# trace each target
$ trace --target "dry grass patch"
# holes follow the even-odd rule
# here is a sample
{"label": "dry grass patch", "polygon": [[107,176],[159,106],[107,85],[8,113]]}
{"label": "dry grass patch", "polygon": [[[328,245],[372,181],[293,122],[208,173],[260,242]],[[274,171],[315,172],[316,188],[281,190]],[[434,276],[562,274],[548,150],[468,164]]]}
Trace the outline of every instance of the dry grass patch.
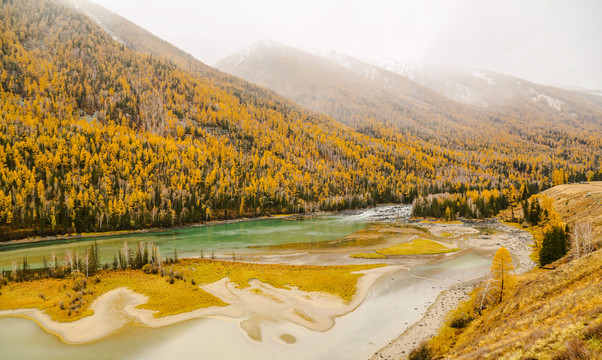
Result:
{"label": "dry grass patch", "polygon": [[[521,276],[509,297],[501,303],[486,309],[463,329],[453,329],[448,322],[430,342],[431,348],[435,350],[437,355],[455,359],[521,359],[536,358],[541,360],[556,359],[559,355],[564,354],[562,358],[580,358],[571,356],[581,354],[592,359],[602,359],[602,349],[597,346],[602,340],[602,275],[602,250],[560,266],[555,271],[537,270]],[[470,300],[463,304],[450,315],[450,319],[467,314],[474,314],[475,300]]]}
{"label": "dry grass patch", "polygon": [[419,238],[405,243],[378,250],[376,252],[380,254],[389,256],[396,255],[423,255],[438,254],[458,251],[460,248],[450,248],[438,242],[426,239]]}
{"label": "dry grass patch", "polygon": [[318,266],[307,266],[272,264],[260,264],[233,262],[214,261],[199,259],[187,259],[180,262],[174,269],[181,272],[185,278],[194,278],[198,284],[210,283],[227,277],[241,288],[249,287],[249,280],[255,279],[278,288],[287,289],[294,287],[307,292],[315,291],[328,293],[339,297],[345,301],[350,301],[355,293],[357,280],[363,275],[359,271],[385,266],[381,264],[375,265]]}

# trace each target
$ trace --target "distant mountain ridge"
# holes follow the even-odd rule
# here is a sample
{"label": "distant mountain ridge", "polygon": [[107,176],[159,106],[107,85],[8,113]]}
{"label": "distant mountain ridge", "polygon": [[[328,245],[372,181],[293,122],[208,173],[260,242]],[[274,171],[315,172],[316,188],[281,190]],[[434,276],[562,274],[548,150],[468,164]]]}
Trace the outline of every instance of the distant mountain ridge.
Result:
{"label": "distant mountain ridge", "polygon": [[342,66],[337,62],[290,47],[273,42],[261,41],[251,48],[226,58],[215,65],[219,69],[271,89],[315,111],[327,114],[344,123],[355,127],[361,126],[368,118],[386,124],[431,133],[435,133],[434,128],[444,125],[468,131],[468,125],[475,125],[473,118],[457,117],[459,113],[473,111],[460,104],[456,103],[437,93],[409,79],[348,57],[348,66]]}
{"label": "distant mountain ridge", "polygon": [[[443,94],[395,72],[340,54],[317,55],[273,42],[263,41],[241,52],[227,57],[216,64],[219,69],[273,90],[312,110],[330,115],[341,122],[373,136],[405,136],[409,132],[426,143],[447,148],[466,158],[489,158],[493,169],[504,163],[525,169],[520,158],[565,159],[577,167],[587,164],[599,164],[602,160],[602,112],[591,95],[538,85],[507,76],[486,72],[461,73],[477,84],[472,86],[476,101],[455,101],[451,92]],[[497,87],[496,83],[521,83],[532,93],[512,92],[510,86]],[[591,160],[583,160],[577,153],[589,153]],[[483,87],[489,87],[491,93],[480,92]],[[417,81],[424,77],[414,76]]]}
{"label": "distant mountain ridge", "polygon": [[463,103],[512,114],[514,110],[537,112],[543,112],[549,115],[555,116],[563,113],[567,114],[583,112],[584,109],[594,113],[602,111],[602,99],[596,98],[593,94],[583,91],[570,90],[538,84],[522,79],[486,70],[474,69],[438,65],[411,65],[400,62],[380,62],[378,66],[407,77],[453,100]]}
{"label": "distant mountain ridge", "polygon": [[247,49],[225,58],[216,64],[219,69],[274,90],[311,109],[331,115],[341,122],[355,126],[367,118],[404,127],[436,127],[444,125],[456,130],[486,126],[495,126],[499,123],[512,123],[520,127],[526,122],[539,124],[545,127],[554,126],[564,130],[583,129],[595,130],[602,126],[602,97],[576,91],[572,91],[536,84],[517,78],[488,71],[429,66],[410,66],[400,63],[370,64],[339,53],[312,54],[274,42],[262,41]]}

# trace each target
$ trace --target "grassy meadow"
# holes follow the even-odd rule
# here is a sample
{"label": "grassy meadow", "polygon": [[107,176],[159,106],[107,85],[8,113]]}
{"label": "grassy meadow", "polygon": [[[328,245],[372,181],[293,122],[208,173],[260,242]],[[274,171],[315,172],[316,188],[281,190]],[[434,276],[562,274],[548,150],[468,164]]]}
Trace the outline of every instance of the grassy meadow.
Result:
{"label": "grassy meadow", "polygon": [[363,275],[357,271],[375,268],[383,265],[317,266],[302,266],[271,264],[262,264],[216,261],[200,259],[184,259],[172,265],[165,265],[167,275],[147,273],[141,270],[101,270],[94,276],[86,278],[81,273],[75,273],[64,279],[48,278],[22,282],[9,282],[0,288],[0,309],[35,308],[45,311],[55,321],[73,321],[92,314],[90,304],[101,295],[116,288],[127,287],[148,297],[148,302],[138,307],[156,311],[154,317],[160,317],[181,313],[212,306],[226,306],[225,302],[200,288],[199,285],[208,284],[227,277],[240,288],[248,288],[250,280],[255,279],[279,288],[286,289],[296,287],[300,290],[310,292],[323,292],[337,296],[347,302],[351,300],[356,291],[357,280]]}

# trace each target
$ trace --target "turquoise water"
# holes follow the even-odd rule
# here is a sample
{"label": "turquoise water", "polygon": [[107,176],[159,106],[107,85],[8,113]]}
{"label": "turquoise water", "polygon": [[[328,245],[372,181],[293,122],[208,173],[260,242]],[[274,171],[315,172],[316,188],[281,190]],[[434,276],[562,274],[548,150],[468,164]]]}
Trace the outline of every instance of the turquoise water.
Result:
{"label": "turquoise water", "polygon": [[[188,228],[139,234],[123,235],[96,238],[101,263],[112,264],[114,256],[126,241],[130,248],[136,249],[139,241],[151,242],[158,246],[163,257],[173,257],[175,248],[179,257],[201,257],[201,250],[207,258],[213,250],[217,254],[227,254],[253,251],[250,247],[258,246],[334,240],[351,234],[366,227],[369,219],[364,220],[356,218],[349,222],[350,217],[338,216],[323,216],[299,219],[276,219],[249,221]],[[82,254],[93,245],[95,238],[54,241],[39,243],[0,246],[0,268],[6,270],[10,269],[13,259],[20,263],[26,255],[31,268],[42,267],[44,256],[48,260],[53,250],[62,263],[66,250],[77,251]]]}

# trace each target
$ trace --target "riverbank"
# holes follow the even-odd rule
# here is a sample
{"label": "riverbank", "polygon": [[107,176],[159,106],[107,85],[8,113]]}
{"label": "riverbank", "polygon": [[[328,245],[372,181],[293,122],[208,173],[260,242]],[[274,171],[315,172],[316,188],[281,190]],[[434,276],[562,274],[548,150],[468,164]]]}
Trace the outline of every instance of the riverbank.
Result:
{"label": "riverbank", "polygon": [[[355,296],[348,302],[337,296],[321,292],[313,292],[303,291],[294,286],[285,289],[257,280],[249,280],[249,287],[243,288],[227,277],[199,288],[229,304],[224,306],[213,306],[168,316],[155,317],[156,311],[138,308],[149,301],[149,297],[127,288],[119,288],[108,292],[98,297],[91,305],[92,315],[68,322],[55,321],[46,313],[38,309],[28,309],[0,310],[0,316],[13,316],[24,317],[35,321],[45,330],[60,337],[65,342],[71,344],[81,344],[99,340],[112,334],[128,324],[142,325],[154,328],[167,326],[194,319],[209,318],[219,318],[232,321],[239,321],[241,330],[252,340],[262,341],[261,326],[263,322],[288,322],[315,332],[325,332],[334,326],[335,319],[351,312],[363,303],[370,288],[384,276],[406,268],[401,266],[387,266],[362,271],[356,285]],[[289,341],[294,341],[288,336]]]}
{"label": "riverbank", "polygon": [[[409,327],[397,338],[381,349],[372,356],[370,360],[391,359],[406,359],[414,348],[424,341],[433,337],[444,323],[448,313],[456,308],[463,300],[467,299],[469,293],[483,279],[477,279],[452,286],[441,293],[419,321]],[[502,246],[506,247],[511,253],[516,268],[515,273],[522,274],[532,269],[536,266],[531,257],[533,238],[529,232],[504,224],[498,221],[489,221],[476,225],[481,225],[481,236],[468,237],[464,240],[465,244],[476,249],[493,251]],[[465,228],[465,224],[436,224],[420,223],[429,227],[431,232],[439,234],[453,234],[457,237],[458,231],[467,235],[480,228]]]}
{"label": "riverbank", "polygon": [[370,360],[396,360],[401,358],[406,359],[412,350],[421,343],[435,335],[446,319],[448,313],[457,307],[463,301],[467,299],[470,291],[478,284],[479,280],[477,279],[453,286],[439,295],[433,304],[429,306],[423,317],[417,322],[405,330],[399,337],[392,341],[385,347],[380,350],[373,355]]}

